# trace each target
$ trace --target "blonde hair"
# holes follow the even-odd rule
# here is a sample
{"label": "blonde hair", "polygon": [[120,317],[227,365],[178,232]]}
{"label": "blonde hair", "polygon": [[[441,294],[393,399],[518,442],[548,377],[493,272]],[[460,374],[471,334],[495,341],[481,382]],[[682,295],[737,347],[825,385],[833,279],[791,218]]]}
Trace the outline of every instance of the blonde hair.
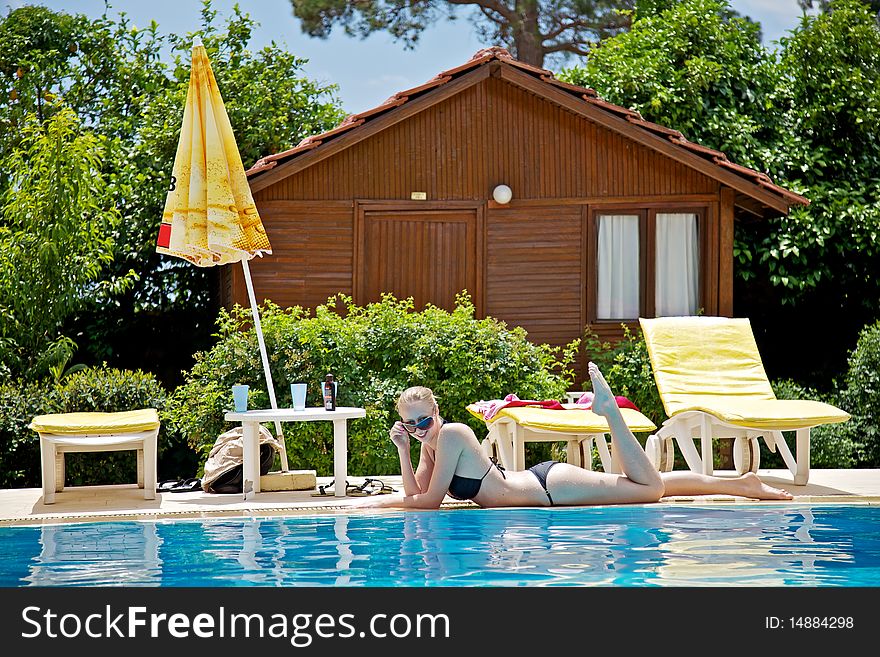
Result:
{"label": "blonde hair", "polygon": [[402,406],[420,402],[428,401],[432,403],[433,407],[437,408],[437,401],[431,389],[423,386],[413,386],[403,391],[400,396],[397,402],[397,408],[399,412]]}

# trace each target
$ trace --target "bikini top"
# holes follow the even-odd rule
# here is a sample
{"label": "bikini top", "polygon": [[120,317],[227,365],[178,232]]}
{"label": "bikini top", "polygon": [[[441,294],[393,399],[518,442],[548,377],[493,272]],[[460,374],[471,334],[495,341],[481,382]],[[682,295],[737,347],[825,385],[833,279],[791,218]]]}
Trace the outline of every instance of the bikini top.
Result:
{"label": "bikini top", "polygon": [[492,463],[484,475],[480,478],[472,478],[453,475],[448,491],[450,496],[458,500],[471,500],[479,493],[483,479],[485,478],[492,469],[495,466],[506,480],[506,475],[503,468],[493,459]]}

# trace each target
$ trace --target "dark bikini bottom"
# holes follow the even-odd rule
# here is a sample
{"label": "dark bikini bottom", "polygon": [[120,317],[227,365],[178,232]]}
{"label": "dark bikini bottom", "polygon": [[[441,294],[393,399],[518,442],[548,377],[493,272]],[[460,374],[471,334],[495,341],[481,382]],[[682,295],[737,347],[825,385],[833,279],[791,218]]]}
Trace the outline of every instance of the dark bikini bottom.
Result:
{"label": "dark bikini bottom", "polygon": [[538,479],[538,480],[549,500],[552,507],[554,504],[552,497],[547,487],[547,475],[550,469],[559,462],[552,460],[539,463],[527,469]]}

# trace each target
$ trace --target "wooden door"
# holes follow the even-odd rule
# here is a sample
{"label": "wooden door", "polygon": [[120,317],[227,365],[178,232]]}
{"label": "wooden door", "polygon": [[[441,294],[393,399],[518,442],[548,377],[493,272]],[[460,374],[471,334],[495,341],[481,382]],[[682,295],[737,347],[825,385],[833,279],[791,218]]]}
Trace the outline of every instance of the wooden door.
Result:
{"label": "wooden door", "polygon": [[478,298],[477,282],[477,210],[472,208],[458,209],[374,209],[364,208],[360,231],[358,303],[363,304],[380,300],[382,293],[389,292],[399,299],[413,297],[415,309],[420,311],[427,302],[450,311],[454,308],[456,294],[466,289],[474,300]]}

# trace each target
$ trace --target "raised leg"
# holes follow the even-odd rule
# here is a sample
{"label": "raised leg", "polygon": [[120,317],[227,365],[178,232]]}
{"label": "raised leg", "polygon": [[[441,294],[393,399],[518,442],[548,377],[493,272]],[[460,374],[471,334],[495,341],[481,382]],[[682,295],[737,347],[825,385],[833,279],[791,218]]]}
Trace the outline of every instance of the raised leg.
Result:
{"label": "raised leg", "polygon": [[628,479],[640,485],[655,487],[659,493],[658,498],[663,492],[663,483],[657,470],[653,465],[642,447],[626,424],[608,385],[597,366],[591,362],[588,368],[593,387],[594,395],[592,410],[605,418],[609,426],[621,469]]}

